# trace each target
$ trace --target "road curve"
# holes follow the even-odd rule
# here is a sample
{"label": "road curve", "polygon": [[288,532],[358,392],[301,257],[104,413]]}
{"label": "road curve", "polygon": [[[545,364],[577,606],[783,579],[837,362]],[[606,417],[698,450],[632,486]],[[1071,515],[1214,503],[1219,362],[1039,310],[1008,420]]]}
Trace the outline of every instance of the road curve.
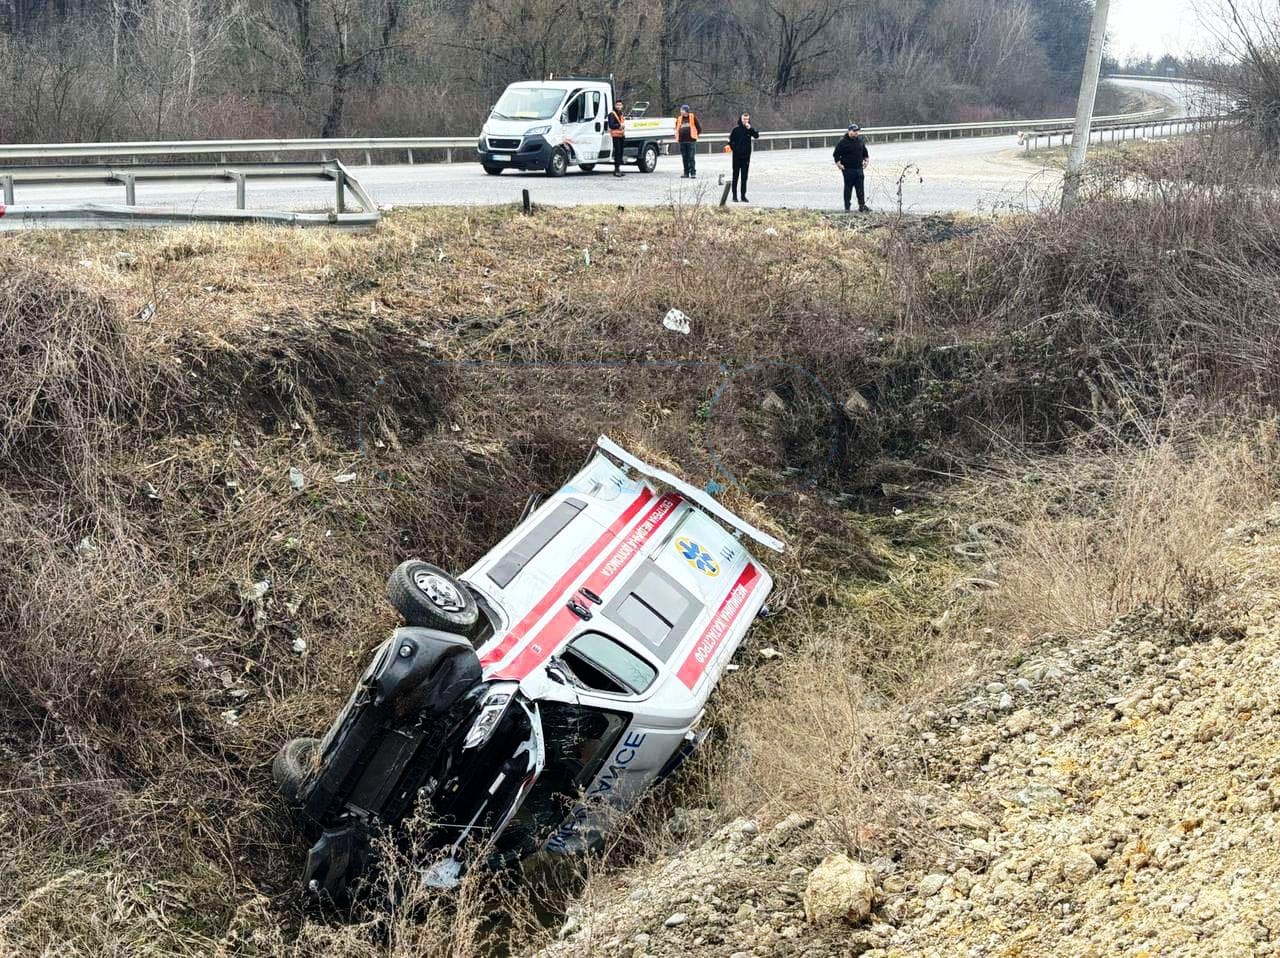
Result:
{"label": "road curve", "polygon": [[[566,206],[592,204],[639,206],[719,202],[723,182],[731,172],[727,154],[698,155],[698,180],[681,180],[675,157],[663,157],[655,174],[641,174],[632,166],[622,179],[614,178],[604,166],[589,174],[575,170],[559,180],[541,174],[508,172],[499,177],[486,176],[476,163],[356,166],[352,171],[376,202],[384,207],[439,205],[491,205],[518,202],[525,188],[537,204]],[[1034,209],[1057,194],[1061,174],[1025,154],[1014,136],[870,144],[872,163],[867,176],[868,201],[875,210],[917,213],[964,211],[979,213]],[[830,149],[772,150],[759,148],[752,160],[749,195],[752,205],[771,208],[841,209],[841,177],[832,162]],[[235,208],[234,185],[219,183],[138,184],[138,205],[165,210],[210,210]],[[250,208],[302,210],[324,208],[333,188],[310,181],[250,182],[247,201]],[[21,187],[18,205],[123,201],[123,187],[114,186]],[[1164,81],[1108,81],[1166,99],[1178,116],[1199,113],[1197,90]]]}

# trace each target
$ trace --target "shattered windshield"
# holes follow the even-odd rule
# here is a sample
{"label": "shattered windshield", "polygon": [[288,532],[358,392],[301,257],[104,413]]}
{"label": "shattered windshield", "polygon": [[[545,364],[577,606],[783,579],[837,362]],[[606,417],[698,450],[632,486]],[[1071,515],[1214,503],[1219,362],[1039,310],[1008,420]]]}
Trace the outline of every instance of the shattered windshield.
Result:
{"label": "shattered windshield", "polygon": [[562,89],[546,88],[511,87],[506,90],[493,109],[492,117],[499,119],[548,119],[554,115],[565,94]]}

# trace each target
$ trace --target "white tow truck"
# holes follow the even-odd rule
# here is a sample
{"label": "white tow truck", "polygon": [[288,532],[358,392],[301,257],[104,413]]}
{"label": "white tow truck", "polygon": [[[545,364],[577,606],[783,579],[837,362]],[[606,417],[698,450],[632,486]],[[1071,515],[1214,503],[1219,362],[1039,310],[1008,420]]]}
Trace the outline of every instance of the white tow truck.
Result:
{"label": "white tow truck", "polygon": [[[572,164],[589,173],[599,163],[612,162],[612,142],[606,120],[614,105],[614,86],[612,77],[552,77],[544,81],[523,81],[510,84],[493,107],[481,131],[477,145],[477,158],[487,174],[497,175],[508,169],[543,171],[552,177],[563,176]],[[648,103],[634,104],[625,116],[624,163],[637,165],[642,173],[654,172],[663,144],[675,137],[675,117],[646,117]]]}

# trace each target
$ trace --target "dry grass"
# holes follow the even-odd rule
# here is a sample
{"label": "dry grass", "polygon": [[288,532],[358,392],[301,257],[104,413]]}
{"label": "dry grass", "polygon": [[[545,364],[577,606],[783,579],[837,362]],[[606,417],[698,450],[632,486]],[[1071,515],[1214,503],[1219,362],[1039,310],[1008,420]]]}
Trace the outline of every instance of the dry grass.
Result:
{"label": "dry grass", "polygon": [[1181,441],[1165,440],[1129,453],[1023,464],[1035,473],[1009,474],[994,484],[1011,515],[1020,519],[1021,539],[1004,565],[1003,587],[990,603],[992,618],[1033,636],[1044,632],[1078,634],[1100,630],[1124,613],[1145,605],[1167,609],[1173,614],[1193,615],[1217,578],[1208,560],[1220,548],[1223,530],[1263,509],[1277,497],[1277,458],[1280,454],[1273,423],[1262,423],[1256,430],[1236,439],[1190,437]]}

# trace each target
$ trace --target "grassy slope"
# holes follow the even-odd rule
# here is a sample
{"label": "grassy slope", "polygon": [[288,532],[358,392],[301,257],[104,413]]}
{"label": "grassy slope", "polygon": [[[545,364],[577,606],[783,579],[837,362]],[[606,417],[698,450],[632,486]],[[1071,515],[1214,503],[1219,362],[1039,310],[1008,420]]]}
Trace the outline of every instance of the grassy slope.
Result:
{"label": "grassy slope", "polygon": [[[342,929],[298,921],[292,883],[300,860],[292,832],[270,790],[266,764],[282,739],[323,726],[393,616],[380,595],[386,570],[411,553],[462,568],[511,524],[528,490],[553,486],[605,430],[702,481],[714,475],[708,445],[739,479],[728,498],[796,546],[778,565],[780,615],[752,638],[785,651],[784,665],[746,669],[731,682],[716,718],[728,741],[686,785],[686,799],[783,812],[813,801],[834,768],[789,730],[820,720],[851,762],[867,747],[860,724],[865,695],[880,710],[1017,633],[982,631],[977,600],[950,587],[966,570],[948,547],[1004,498],[977,492],[941,509],[918,504],[925,485],[969,456],[1031,444],[1060,449],[1159,437],[1151,417],[1180,402],[1186,416],[1268,396],[1275,382],[1259,373],[1276,342],[1268,324],[1246,328],[1235,317],[1272,291],[1247,271],[1276,258],[1265,210],[1114,205],[1063,223],[1034,220],[939,244],[926,223],[858,232],[812,214],[721,216],[692,207],[653,212],[432,211],[395,216],[372,237],[242,231],[20,238],[0,256],[0,399],[8,410],[0,441],[0,556],[13,573],[0,590],[0,624],[12,640],[0,668],[0,819],[12,834],[0,941],[19,954],[49,945],[142,953],[310,953],[466,953],[477,933],[476,906]],[[815,720],[803,691],[830,677],[833,662],[847,694]],[[835,821],[853,849],[861,806],[856,781]],[[1062,486],[1068,512],[1107,499],[1103,479],[1085,491]],[[659,317],[674,305],[693,318],[689,337],[664,330]],[[1196,304],[1217,312],[1170,309],[1194,276]],[[308,476],[301,494],[288,485],[291,465]],[[1212,260],[1185,252],[1214,243]]]}

